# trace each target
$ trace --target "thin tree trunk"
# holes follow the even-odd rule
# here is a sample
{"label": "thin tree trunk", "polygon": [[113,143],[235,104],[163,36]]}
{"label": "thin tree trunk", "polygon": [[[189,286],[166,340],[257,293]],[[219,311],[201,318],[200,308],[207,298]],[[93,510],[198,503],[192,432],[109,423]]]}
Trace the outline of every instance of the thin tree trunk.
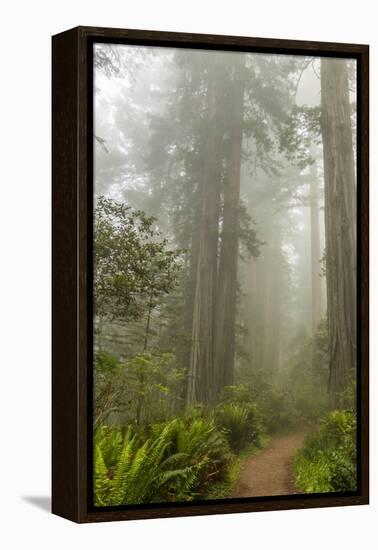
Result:
{"label": "thin tree trunk", "polygon": [[267,246],[266,253],[267,257],[266,262],[266,272],[265,276],[266,280],[265,314],[264,355],[264,368],[276,370],[282,366],[282,274],[281,229],[280,221],[277,217],[274,224],[273,220],[270,235],[270,242],[267,242]]}
{"label": "thin tree trunk", "polygon": [[148,306],[147,317],[147,318],[144,341],[143,352],[146,352],[148,347],[148,338],[150,329],[151,315],[153,307],[153,299],[152,292],[151,292]]}
{"label": "thin tree trunk", "polygon": [[321,124],[323,143],[325,190],[326,263],[327,273],[327,296],[330,348],[330,370],[329,383],[331,406],[336,407],[342,406],[342,395],[352,379],[356,364],[356,211],[355,174],[347,68],[346,61],[341,59],[321,58]]}
{"label": "thin tree trunk", "polygon": [[257,355],[257,351],[259,340],[258,336],[259,310],[258,298],[260,291],[258,287],[257,278],[258,274],[257,269],[257,264],[256,259],[252,258],[248,260],[246,267],[246,286],[249,290],[249,294],[245,297],[244,304],[244,317],[246,325],[246,329],[244,334],[243,343],[244,348],[247,353],[249,363],[252,368],[258,368]]}
{"label": "thin tree trunk", "polygon": [[258,317],[258,324],[259,328],[258,333],[257,351],[258,363],[259,368],[268,368],[267,355],[267,346],[269,335],[269,330],[270,278],[272,273],[270,255],[271,257],[271,239],[272,228],[270,222],[264,229],[262,234],[264,241],[264,246],[261,255],[257,261],[257,286],[259,293],[257,297],[258,301],[258,307],[257,311]]}
{"label": "thin tree trunk", "polygon": [[[315,161],[310,170],[310,203],[311,235],[311,287],[312,309],[312,333],[315,334],[320,320],[322,308],[322,298],[320,272],[320,238],[319,215],[319,191],[316,161]],[[311,154],[315,156],[315,148],[312,148]]]}
{"label": "thin tree trunk", "polygon": [[[136,424],[140,427],[142,420],[142,414],[144,402],[144,391],[145,377],[142,371],[139,375],[138,383],[139,387],[138,394],[136,410]],[[147,313],[147,318],[144,338],[143,353],[147,352],[148,346],[148,339],[150,327],[152,308],[153,310],[153,296],[151,291],[150,295]]]}
{"label": "thin tree trunk", "polygon": [[[185,341],[179,357],[181,365],[190,373],[191,359],[191,339],[193,324],[193,305],[195,300],[196,288],[196,282],[198,258],[199,246],[199,232],[200,214],[197,210],[191,233],[192,233],[190,252],[190,257],[188,269],[188,273],[185,285],[185,297],[183,321],[183,329],[185,336]],[[185,402],[187,398],[189,390],[190,379],[186,376],[184,383],[181,396]]]}

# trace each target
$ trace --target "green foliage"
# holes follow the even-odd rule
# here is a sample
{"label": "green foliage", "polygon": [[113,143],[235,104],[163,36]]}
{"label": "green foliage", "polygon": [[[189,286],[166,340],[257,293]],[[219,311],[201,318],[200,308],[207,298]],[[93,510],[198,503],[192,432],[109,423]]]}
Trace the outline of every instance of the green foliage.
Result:
{"label": "green foliage", "polygon": [[118,360],[111,354],[103,350],[102,350],[95,353],[95,358],[96,372],[99,374],[115,374],[120,368],[120,364]]}
{"label": "green foliage", "polygon": [[282,384],[287,397],[288,409],[291,413],[293,426],[299,426],[312,425],[323,414],[327,412],[329,404],[328,391],[329,362],[328,355],[328,331],[326,317],[320,321],[317,330],[312,338],[300,338],[297,347],[293,341],[294,352],[291,357],[286,378]]}
{"label": "green foliage", "polygon": [[317,365],[319,370],[321,371],[320,375],[322,376],[323,380],[328,376],[328,366],[329,350],[328,323],[326,315],[320,321],[318,325],[317,330],[314,335],[312,340],[313,350],[313,364]]}
{"label": "green foliage", "polygon": [[107,430],[102,429],[102,433],[96,436],[95,445],[95,502],[99,505],[108,505],[131,504],[150,502],[156,502],[161,494],[162,487],[169,481],[180,478],[184,487],[190,486],[195,476],[195,468],[174,469],[176,457],[170,453],[167,459],[167,452],[171,444],[171,425],[167,424],[161,432],[154,439],[148,439],[142,443],[137,435],[129,429],[120,441],[120,431],[115,429]]}
{"label": "green foliage", "polygon": [[299,488],[307,493],[330,492],[342,492],[355,490],[357,481],[356,472],[356,415],[354,411],[340,410],[334,410],[321,420],[317,429],[314,433],[306,438],[304,446],[298,451],[295,460],[296,483]]}
{"label": "green foliage", "polygon": [[220,397],[220,403],[232,403],[242,405],[251,401],[251,394],[252,394],[250,385],[246,384],[240,384],[236,385],[232,385],[226,386],[222,389]]}
{"label": "green foliage", "polygon": [[119,423],[125,425],[164,421],[181,410],[183,406],[182,390],[185,379],[185,370],[176,367],[175,356],[171,353],[140,353],[131,358],[121,362],[111,355],[104,352],[98,352],[95,356],[95,423],[96,427],[113,415],[113,419],[117,418]]}
{"label": "green foliage", "polygon": [[260,254],[260,247],[265,244],[257,238],[256,223],[248,212],[246,205],[242,201],[240,205],[239,218],[239,235],[240,243],[242,246],[242,258],[245,259],[245,257],[250,258],[257,258]]}
{"label": "green foliage", "polygon": [[99,196],[94,213],[94,282],[95,314],[102,318],[133,320],[140,318],[145,312],[146,304],[155,305],[155,300],[163,294],[176,287],[180,252],[167,249],[168,240],[162,238],[160,233],[154,226],[156,219],[148,216],[141,210],[134,210],[122,203]]}
{"label": "green foliage", "polygon": [[217,431],[213,421],[198,417],[189,417],[183,418],[176,418],[168,423],[151,425],[148,434],[138,433],[129,428],[124,435],[120,429],[101,427],[96,432],[94,453],[95,471],[94,477],[96,505],[133,504],[137,503],[190,500],[199,496],[205,497],[211,482],[225,479],[232,457],[226,438]]}
{"label": "green foliage", "polygon": [[252,443],[257,444],[259,436],[262,430],[261,422],[258,414],[256,405],[249,403],[242,405],[235,403],[224,403],[215,408],[214,414],[216,424],[219,430],[224,432],[230,444],[231,448],[235,451],[239,451]]}
{"label": "green foliage", "polygon": [[[174,357],[171,353],[152,354],[146,352],[135,356],[125,362],[125,375],[128,381],[128,392],[129,396],[128,400],[129,410],[133,419],[139,425],[144,421],[149,423],[151,416],[155,419],[167,417],[168,395],[170,394],[169,379],[173,379],[174,375],[177,370],[173,370]],[[172,370],[169,377],[168,371],[172,366]]]}
{"label": "green foliage", "polygon": [[281,431],[285,432],[296,428],[295,421],[295,415],[293,409],[289,403],[289,394],[278,374],[264,369],[260,369],[251,372],[248,376],[248,383],[228,387],[223,390],[222,400],[231,403],[236,403],[242,406],[249,404],[253,404],[257,406],[258,416],[261,430],[271,434]]}
{"label": "green foliage", "polygon": [[[313,338],[309,338],[300,327],[290,344],[291,353],[287,366],[280,371],[275,371],[264,369],[255,369],[248,377],[248,383],[244,386],[249,388],[249,401],[256,403],[261,414],[263,424],[268,433],[285,432],[312,426],[317,419],[328,410],[328,343],[327,324],[324,318],[319,324],[318,329]],[[242,399],[247,399],[248,392],[246,389]]]}
{"label": "green foliage", "polygon": [[[177,499],[177,494],[182,499],[186,500],[198,496],[205,496],[211,481],[223,480],[226,476],[232,457],[226,437],[218,431],[213,419],[200,416],[199,410],[195,410],[183,417],[174,419],[171,423],[171,437],[172,444],[170,452],[182,458],[178,463],[183,469],[187,466],[196,466],[196,478],[189,495],[176,481],[168,486],[169,499]],[[161,428],[157,425],[152,428],[154,433]]]}
{"label": "green foliage", "polygon": [[[282,380],[274,373],[260,369],[249,374],[249,382],[225,387],[221,394],[221,405],[216,410],[220,410],[225,422],[228,418],[230,431],[233,424],[235,433],[237,432],[237,416],[240,415],[240,421],[247,416],[252,434],[246,436],[246,445],[257,442],[262,431],[271,434],[281,431],[285,432],[297,428],[297,420],[299,416],[290,401],[289,385],[286,381],[289,376],[285,373]],[[303,416],[299,419],[303,422]],[[256,436],[252,435],[255,430]],[[245,409],[244,414],[241,409]],[[240,433],[240,442],[242,437]]]}
{"label": "green foliage", "polygon": [[110,480],[108,476],[108,469],[105,462],[99,446],[95,445],[94,450],[94,501],[96,506],[103,506],[106,504],[110,490]]}
{"label": "green foliage", "polygon": [[112,355],[106,352],[102,351],[95,353],[94,372],[94,423],[95,427],[106,421],[111,414],[120,412],[122,404],[122,399],[124,395],[126,381],[123,375],[122,364]]}
{"label": "green foliage", "polygon": [[320,107],[311,107],[303,105],[301,106],[293,106],[292,111],[285,122],[281,127],[280,140],[280,146],[281,152],[285,153],[289,160],[297,163],[300,168],[304,168],[309,165],[313,164],[314,161],[308,153],[309,148],[312,143],[318,143],[320,140]]}

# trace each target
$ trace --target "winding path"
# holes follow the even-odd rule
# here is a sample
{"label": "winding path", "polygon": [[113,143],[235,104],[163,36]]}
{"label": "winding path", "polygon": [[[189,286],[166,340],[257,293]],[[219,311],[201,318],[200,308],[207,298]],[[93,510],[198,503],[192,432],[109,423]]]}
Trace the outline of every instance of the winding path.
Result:
{"label": "winding path", "polygon": [[293,459],[296,452],[301,446],[306,435],[302,433],[295,433],[288,435],[282,436],[272,439],[269,447],[257,454],[246,459],[241,468],[239,476],[231,496],[237,497],[266,496],[296,494],[294,482],[293,463]]}

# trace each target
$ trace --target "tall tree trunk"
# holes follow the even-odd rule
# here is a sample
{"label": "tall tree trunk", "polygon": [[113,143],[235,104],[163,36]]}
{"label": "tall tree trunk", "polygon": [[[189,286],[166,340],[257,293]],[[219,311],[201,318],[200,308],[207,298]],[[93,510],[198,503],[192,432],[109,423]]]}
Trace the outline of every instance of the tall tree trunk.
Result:
{"label": "tall tree trunk", "polygon": [[327,295],[330,347],[330,370],[329,383],[331,407],[342,406],[342,395],[352,378],[356,364],[356,199],[355,176],[348,80],[346,61],[341,59],[321,58],[321,124],[323,143],[325,190],[326,263],[327,273]]}
{"label": "tall tree trunk", "polygon": [[222,166],[221,147],[221,136],[219,128],[219,117],[221,113],[219,106],[219,95],[221,89],[216,77],[219,70],[216,63],[216,56],[214,56],[208,82],[207,111],[208,116],[207,127],[207,140],[201,208],[198,253],[192,322],[192,343],[188,379],[186,400],[188,405],[198,401],[207,404],[212,403],[214,396],[214,368],[213,345],[214,308],[216,293],[217,269],[217,257],[220,193],[220,182]]}
{"label": "tall tree trunk", "polygon": [[[178,359],[183,368],[190,372],[191,358],[191,346],[192,348],[191,338],[193,326],[193,305],[195,300],[196,290],[196,283],[198,259],[200,230],[199,230],[201,215],[197,208],[195,214],[191,231],[190,256],[188,263],[187,274],[185,283],[184,298],[184,307],[182,323],[185,339],[180,352]],[[181,396],[184,403],[187,399],[191,382],[189,377],[185,377]],[[201,195],[201,188],[196,191]]]}
{"label": "tall tree trunk", "polygon": [[239,247],[240,184],[242,154],[244,87],[245,56],[235,56],[232,73],[233,83],[231,108],[232,110],[230,136],[229,156],[227,160],[227,175],[224,190],[223,222],[219,269],[218,287],[215,322],[215,363],[217,372],[216,379],[219,391],[226,385],[233,384],[235,345],[236,304],[237,296],[237,279]]}
{"label": "tall tree trunk", "polygon": [[243,347],[247,355],[247,360],[251,368],[257,368],[258,364],[257,359],[257,351],[259,340],[258,334],[259,312],[259,303],[258,299],[260,291],[258,287],[257,278],[258,274],[257,261],[251,258],[246,262],[245,269],[245,288],[249,289],[249,292],[243,300],[243,316],[245,323],[245,330],[243,338]]}
{"label": "tall tree trunk", "polygon": [[268,369],[277,370],[282,366],[282,297],[283,273],[281,243],[282,239],[281,232],[281,224],[280,219],[276,217],[272,219],[270,233],[269,231],[270,239],[266,244],[266,264],[265,283],[266,287],[265,306],[265,324],[264,347],[263,358],[264,356],[264,367]]}
{"label": "tall tree trunk", "polygon": [[263,227],[261,233],[264,243],[261,254],[257,260],[256,264],[257,274],[257,287],[259,290],[257,297],[258,307],[256,311],[258,318],[258,340],[256,343],[256,352],[258,368],[268,368],[267,346],[269,339],[269,325],[270,283],[270,279],[272,274],[271,261],[271,251],[272,225],[270,223]]}

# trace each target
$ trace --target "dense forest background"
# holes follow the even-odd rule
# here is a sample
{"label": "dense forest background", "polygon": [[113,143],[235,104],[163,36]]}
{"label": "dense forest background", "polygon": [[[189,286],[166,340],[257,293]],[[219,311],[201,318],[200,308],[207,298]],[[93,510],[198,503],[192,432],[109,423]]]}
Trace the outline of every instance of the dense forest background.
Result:
{"label": "dense forest background", "polygon": [[95,45],[95,213],[94,217],[95,387],[95,500],[98,505],[228,497],[232,493],[241,459],[267,444],[278,433],[300,432],[307,437],[295,457],[296,488],[312,493],[355,489],[356,265],[356,184],[355,171],[356,129],[356,69],[354,60],[279,55],[125,46]]}

